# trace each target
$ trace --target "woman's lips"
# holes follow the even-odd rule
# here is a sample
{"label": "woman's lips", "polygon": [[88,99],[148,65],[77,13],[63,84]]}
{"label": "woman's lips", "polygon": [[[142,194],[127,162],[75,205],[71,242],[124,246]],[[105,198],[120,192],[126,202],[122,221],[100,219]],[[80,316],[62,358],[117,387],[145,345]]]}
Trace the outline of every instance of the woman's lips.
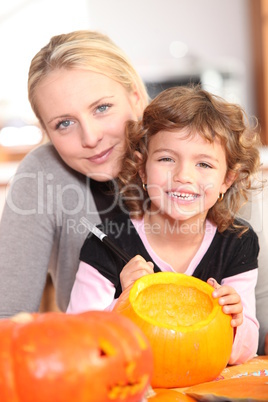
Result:
{"label": "woman's lips", "polygon": [[99,164],[104,163],[109,157],[113,150],[113,147],[111,147],[111,148],[89,158],[87,158],[89,161],[94,163]]}

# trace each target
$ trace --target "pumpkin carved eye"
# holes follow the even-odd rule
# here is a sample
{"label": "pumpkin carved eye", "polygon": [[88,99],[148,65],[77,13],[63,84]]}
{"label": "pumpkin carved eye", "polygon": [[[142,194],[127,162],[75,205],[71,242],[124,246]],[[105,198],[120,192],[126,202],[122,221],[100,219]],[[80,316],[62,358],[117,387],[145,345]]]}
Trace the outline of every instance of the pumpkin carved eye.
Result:
{"label": "pumpkin carved eye", "polygon": [[227,365],[231,353],[233,340],[233,330],[230,324],[231,316],[224,314],[217,299],[212,298],[213,288],[205,282],[193,277],[184,274],[160,272],[142,277],[136,281],[131,289],[122,293],[115,307],[116,311],[129,318],[141,328],[152,346],[154,361],[154,370],[151,384],[155,388],[170,388],[185,387],[199,383],[214,380]]}
{"label": "pumpkin carved eye", "polygon": [[106,356],[107,355],[105,351],[103,350],[105,349],[100,349],[100,356]]}
{"label": "pumpkin carved eye", "polygon": [[102,339],[99,343],[100,352],[100,356],[112,356],[116,354],[116,350],[115,349],[112,345],[111,343],[106,340]]}

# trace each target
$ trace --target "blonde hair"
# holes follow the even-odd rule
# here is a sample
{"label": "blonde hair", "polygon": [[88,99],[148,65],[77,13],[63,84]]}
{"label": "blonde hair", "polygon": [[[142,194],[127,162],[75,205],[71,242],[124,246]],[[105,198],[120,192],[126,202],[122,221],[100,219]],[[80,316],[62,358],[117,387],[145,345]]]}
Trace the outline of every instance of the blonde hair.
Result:
{"label": "blonde hair", "polygon": [[[227,102],[221,98],[205,91],[199,85],[195,86],[169,88],[158,95],[145,110],[142,121],[138,122],[128,122],[127,129],[127,149],[123,165],[124,169],[119,175],[119,183],[122,195],[133,217],[141,217],[144,213],[144,205],[148,205],[148,195],[145,191],[141,199],[141,190],[142,184],[138,171],[145,171],[150,139],[161,130],[170,131],[187,129],[189,138],[197,133],[210,142],[214,142],[215,138],[219,138],[225,149],[227,166],[227,174],[233,172],[236,178],[231,186],[227,191],[222,201],[215,204],[209,211],[207,217],[216,224],[220,233],[234,224],[235,216],[240,208],[242,201],[246,202],[248,198],[248,192],[253,189],[253,176],[259,171],[260,161],[258,148],[261,144],[259,135],[256,131],[256,124],[251,129],[249,121],[243,109],[238,105]],[[140,151],[143,160],[138,160],[135,156],[134,150]]]}
{"label": "blonde hair", "polygon": [[145,86],[141,78],[132,65],[130,61],[123,51],[107,36],[99,32],[86,30],[81,30],[52,37],[49,43],[38,52],[32,60],[28,75],[28,97],[32,108],[42,125],[42,120],[38,110],[38,106],[35,101],[35,91],[42,79],[49,75],[52,71],[58,68],[75,69],[82,69],[103,74],[118,82],[129,92],[136,90],[140,96],[143,109],[148,105],[149,98]]}

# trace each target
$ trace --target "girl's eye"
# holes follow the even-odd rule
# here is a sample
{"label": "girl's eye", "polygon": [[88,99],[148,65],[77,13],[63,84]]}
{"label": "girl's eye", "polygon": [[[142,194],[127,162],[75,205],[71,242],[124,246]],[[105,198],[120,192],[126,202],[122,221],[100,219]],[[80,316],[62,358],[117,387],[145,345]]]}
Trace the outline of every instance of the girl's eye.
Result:
{"label": "girl's eye", "polygon": [[96,113],[103,113],[107,111],[112,105],[110,104],[101,104],[103,105],[99,105],[96,109]]}
{"label": "girl's eye", "polygon": [[196,165],[202,168],[209,169],[207,168],[212,168],[211,165],[208,164],[204,162],[201,162]]}
{"label": "girl's eye", "polygon": [[172,158],[168,157],[163,157],[158,160],[161,162],[173,162],[174,160]]}
{"label": "girl's eye", "polygon": [[59,122],[58,122],[56,126],[56,129],[65,129],[72,125],[74,123],[70,120],[63,120]]}

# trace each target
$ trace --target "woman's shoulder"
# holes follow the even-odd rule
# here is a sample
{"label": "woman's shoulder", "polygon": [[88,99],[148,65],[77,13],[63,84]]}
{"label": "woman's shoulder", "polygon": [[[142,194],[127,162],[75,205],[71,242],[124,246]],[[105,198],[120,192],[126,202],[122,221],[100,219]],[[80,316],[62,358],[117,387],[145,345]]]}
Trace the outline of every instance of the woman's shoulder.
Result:
{"label": "woman's shoulder", "polygon": [[52,143],[48,142],[39,146],[26,155],[22,161],[21,161],[16,174],[24,173],[27,174],[43,174],[44,179],[59,181],[62,183],[77,182],[77,181],[81,184],[86,184],[86,177],[72,169],[63,161],[54,147]]}
{"label": "woman's shoulder", "polygon": [[26,155],[20,164],[20,166],[25,166],[30,167],[34,164],[36,168],[36,164],[45,168],[47,166],[54,166],[52,167],[61,166],[66,166],[66,165],[60,157],[57,152],[53,145],[49,142],[44,144],[43,144],[34,149]]}

